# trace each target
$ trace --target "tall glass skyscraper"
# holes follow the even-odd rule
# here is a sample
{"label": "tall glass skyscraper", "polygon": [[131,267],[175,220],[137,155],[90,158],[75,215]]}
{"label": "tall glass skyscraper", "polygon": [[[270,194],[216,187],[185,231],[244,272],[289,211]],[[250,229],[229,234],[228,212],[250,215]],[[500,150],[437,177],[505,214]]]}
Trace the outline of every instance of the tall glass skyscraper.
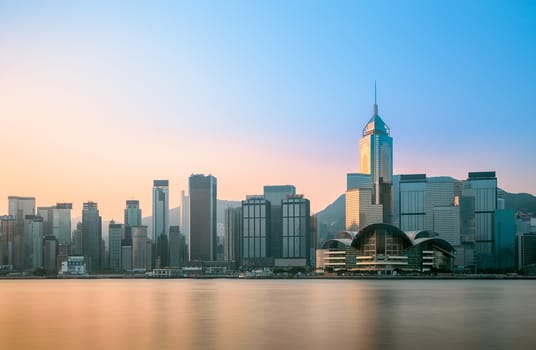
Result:
{"label": "tall glass skyscraper", "polygon": [[383,219],[385,223],[392,223],[392,185],[393,163],[393,151],[392,138],[390,135],[390,129],[378,114],[378,106],[375,101],[373,108],[373,114],[371,118],[363,129],[362,136],[360,143],[360,173],[371,175],[372,187],[373,204],[383,204]]}
{"label": "tall glass skyscraper", "polygon": [[103,252],[101,251],[102,231],[102,222],[96,202],[87,202],[83,203],[82,220],[82,237],[83,245],[82,243],[83,253],[86,258],[86,263],[88,267],[88,271],[91,273],[98,273],[102,271],[101,261]]}
{"label": "tall glass skyscraper", "polygon": [[166,234],[169,227],[169,180],[154,180],[152,197],[153,201],[152,220],[152,233],[153,241],[156,242],[158,241],[158,237],[162,234]]}
{"label": "tall glass skyscraper", "polygon": [[375,101],[373,108],[373,115],[363,129],[360,144],[360,173],[347,174],[346,211],[346,229],[354,231],[360,229],[369,224],[380,222],[393,223],[393,162],[392,139],[390,135],[390,129],[378,114],[378,106]]}
{"label": "tall glass skyscraper", "polygon": [[189,180],[190,214],[190,242],[189,246],[190,254],[190,260],[212,261],[216,260],[217,210],[217,179],[211,175],[194,174],[190,176]]}

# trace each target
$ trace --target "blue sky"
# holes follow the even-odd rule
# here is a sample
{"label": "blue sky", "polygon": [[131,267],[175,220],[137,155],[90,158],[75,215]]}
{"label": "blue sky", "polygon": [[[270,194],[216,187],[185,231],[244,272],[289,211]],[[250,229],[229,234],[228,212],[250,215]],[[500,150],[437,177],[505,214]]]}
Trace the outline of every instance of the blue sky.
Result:
{"label": "blue sky", "polygon": [[[314,211],[322,209],[344,191],[345,173],[358,171],[358,141],[372,110],[374,80],[378,85],[379,113],[390,127],[394,141],[394,173],[423,173],[465,178],[468,171],[496,170],[500,186],[509,191],[536,193],[534,150],[536,123],[536,2],[522,1],[199,1],[106,2],[0,1],[0,114],[11,135],[0,142],[10,152],[8,160],[16,164],[16,177],[0,174],[1,198],[11,194],[34,195],[46,202],[96,200],[109,216],[118,216],[127,196],[141,198],[148,214],[152,178],[171,178],[176,202],[191,173],[210,172],[219,178],[219,198],[240,200],[247,194],[260,192],[265,184],[292,183],[311,200]],[[29,136],[35,141],[22,146],[16,141]],[[28,164],[38,163],[41,170],[36,174]],[[59,177],[63,187],[47,185]],[[91,160],[98,167],[88,165],[80,159]],[[112,187],[118,195],[106,197]],[[84,186],[67,178],[78,177]],[[132,180],[122,185],[125,175]],[[51,162],[41,160],[48,153]]]}

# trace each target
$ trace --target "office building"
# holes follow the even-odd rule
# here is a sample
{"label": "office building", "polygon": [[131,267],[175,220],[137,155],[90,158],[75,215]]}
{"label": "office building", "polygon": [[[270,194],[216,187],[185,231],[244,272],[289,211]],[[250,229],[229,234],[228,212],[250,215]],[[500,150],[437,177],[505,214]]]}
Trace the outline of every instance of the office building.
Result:
{"label": "office building", "polygon": [[248,196],[242,203],[242,221],[243,243],[242,253],[243,255],[243,265],[262,265],[266,259],[272,257],[270,247],[271,220],[270,219],[270,202],[262,196]]}
{"label": "office building", "polygon": [[[373,108],[373,115],[363,129],[360,144],[360,173],[347,174],[346,213],[346,229],[356,231],[372,223],[393,223],[393,158],[392,139],[389,128],[378,114],[378,106],[375,101]],[[382,217],[378,218],[379,209]],[[370,203],[367,201],[370,196]]]}
{"label": "office building", "polygon": [[148,249],[147,226],[132,226],[132,270],[146,270],[148,266],[148,251],[152,251],[152,247]]}
{"label": "office building", "polygon": [[237,208],[227,208],[225,211],[224,226],[225,224],[224,243],[224,261],[233,261],[240,265],[242,258],[242,206]]}
{"label": "office building", "polygon": [[527,275],[536,275],[536,233],[523,233],[517,234],[516,241],[516,260],[517,270],[521,273]]}
{"label": "office building", "polygon": [[284,200],[291,196],[296,195],[296,188],[292,185],[271,185],[267,186],[264,186],[263,190],[264,194],[264,199],[270,203],[270,256],[274,258],[282,258],[283,254],[282,247],[283,247],[282,202]]}
{"label": "office building", "polygon": [[139,200],[126,200],[126,207],[124,211],[124,228],[122,240],[123,239],[131,240],[131,226],[137,226],[142,225],[142,213],[140,207]]}
{"label": "office building", "polygon": [[216,260],[217,204],[217,180],[214,176],[197,174],[198,175],[191,175],[189,179],[190,215],[190,235],[189,246],[190,252],[189,257],[191,261],[212,261]]}
{"label": "office building", "polygon": [[25,217],[28,215],[35,215],[35,197],[8,196],[9,216],[14,216],[16,220],[14,236],[12,242],[12,257],[13,269],[20,271],[31,268],[31,240],[29,236],[25,234]]}
{"label": "office building", "polygon": [[121,265],[122,261],[121,257],[122,247],[122,240],[123,224],[116,223],[112,220],[109,224],[108,237],[109,241],[108,245],[109,251],[109,264],[111,272],[120,272],[122,269]]}
{"label": "office building", "polygon": [[121,267],[122,271],[131,271],[132,269],[132,245],[122,245],[121,248]]}
{"label": "office building", "polygon": [[383,205],[383,221],[389,224],[392,220],[392,185],[393,163],[393,152],[392,139],[389,128],[378,114],[378,106],[375,99],[373,107],[373,114],[369,121],[363,129],[360,144],[360,173],[370,175],[372,182],[372,194],[373,204],[379,204]]}
{"label": "office building", "polygon": [[504,206],[504,199],[498,199],[499,208],[495,211],[494,220],[495,249],[497,268],[500,272],[513,272],[515,268],[515,253],[516,231],[515,213],[513,209],[506,209]]}
{"label": "office building", "polygon": [[475,206],[474,216],[475,230],[475,251],[477,259],[476,263],[479,270],[487,270],[496,268],[495,259],[495,248],[494,217],[497,206],[497,180],[495,172],[469,172],[466,183],[473,193]]}
{"label": "office building", "polygon": [[36,209],[35,201],[35,197],[8,196],[8,215],[18,217],[20,217],[22,221],[26,215],[35,215],[35,207]]}
{"label": "office building", "polygon": [[373,204],[372,199],[373,194],[371,189],[367,188],[354,188],[346,191],[346,229],[350,231],[357,231],[361,228],[374,223],[381,223],[383,219],[383,206],[380,204]]}
{"label": "office building", "polygon": [[71,217],[72,203],[58,203],[54,206],[46,207],[37,207],[37,214],[43,218],[43,236],[55,236],[60,244],[64,244],[71,245]]}
{"label": "office building", "polygon": [[53,236],[45,236],[43,242],[43,267],[47,274],[54,274],[58,273],[57,266],[58,240]]}
{"label": "office building", "polygon": [[43,218],[39,216],[29,215],[25,215],[25,248],[28,253],[26,256],[27,260],[24,267],[28,270],[33,271],[43,266]]}
{"label": "office building", "polygon": [[15,233],[16,220],[14,216],[0,216],[0,265],[2,269],[6,269],[11,270],[13,263],[13,244]]}
{"label": "office building", "polygon": [[[74,231],[73,229],[72,238],[72,243],[70,251],[70,254],[74,256],[82,256],[84,255],[83,246],[83,226],[81,222],[78,222]],[[87,269],[87,265],[85,261],[86,267]]]}
{"label": "office building", "polygon": [[102,231],[102,220],[99,214],[97,203],[93,202],[83,203],[82,220],[82,248],[85,259],[88,272],[93,274],[95,273],[99,273],[103,270],[101,264],[103,251],[101,251]]}
{"label": "office building", "polygon": [[186,260],[186,252],[185,239],[184,235],[180,231],[179,226],[170,226],[169,249],[169,267],[176,267],[183,266]]}
{"label": "office building", "polygon": [[157,242],[159,236],[166,233],[169,226],[169,180],[154,180],[153,185],[152,200],[153,198],[152,215],[152,237],[155,242]]}
{"label": "office building", "polygon": [[[187,245],[189,243],[190,223],[190,203],[189,196],[185,196],[185,190],[181,191],[181,207],[180,205],[181,213],[180,228],[180,232],[185,236]],[[188,257],[185,258],[188,260]]]}
{"label": "office building", "polygon": [[311,256],[310,252],[311,240],[311,230],[310,201],[302,195],[292,195],[281,201],[282,211],[282,258],[295,258],[306,259],[307,266],[311,266]]}

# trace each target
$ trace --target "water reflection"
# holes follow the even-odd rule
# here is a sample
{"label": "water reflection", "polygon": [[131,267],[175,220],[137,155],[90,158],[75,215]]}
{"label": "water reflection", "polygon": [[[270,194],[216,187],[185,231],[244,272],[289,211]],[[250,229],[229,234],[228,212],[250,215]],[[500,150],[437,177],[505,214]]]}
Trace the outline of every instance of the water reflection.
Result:
{"label": "water reflection", "polygon": [[535,281],[358,281],[326,280],[313,281],[279,280],[71,280],[44,281],[0,281],[0,349],[89,349],[102,348],[125,349],[254,349],[296,348],[319,349],[352,349],[479,348],[498,349],[528,347],[534,342],[531,335],[536,313],[536,303],[532,303]]}

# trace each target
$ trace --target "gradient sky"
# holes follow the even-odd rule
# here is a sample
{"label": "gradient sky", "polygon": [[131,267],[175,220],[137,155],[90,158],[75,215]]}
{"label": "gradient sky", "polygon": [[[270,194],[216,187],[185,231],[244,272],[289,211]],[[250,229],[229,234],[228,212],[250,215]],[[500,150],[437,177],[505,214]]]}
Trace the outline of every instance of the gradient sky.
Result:
{"label": "gradient sky", "polygon": [[500,187],[508,191],[536,193],[536,1],[146,1],[85,1],[0,1],[0,146],[3,154],[0,171],[0,214],[7,213],[7,195],[35,196],[39,206],[63,202],[74,202],[73,218],[80,215],[83,201],[97,201],[103,218],[121,220],[126,199],[140,199],[144,217],[150,215],[152,179],[170,179],[171,207],[177,206],[190,173],[211,173],[218,178],[218,198],[239,201],[247,194],[259,194],[265,184],[293,184],[310,199],[313,211],[321,210],[345,190],[346,173],[358,171],[358,147],[361,131],[372,112],[374,79],[378,82],[379,113],[390,127],[394,145],[394,173],[426,173],[430,176],[449,175],[463,180],[469,171],[496,170]]}

